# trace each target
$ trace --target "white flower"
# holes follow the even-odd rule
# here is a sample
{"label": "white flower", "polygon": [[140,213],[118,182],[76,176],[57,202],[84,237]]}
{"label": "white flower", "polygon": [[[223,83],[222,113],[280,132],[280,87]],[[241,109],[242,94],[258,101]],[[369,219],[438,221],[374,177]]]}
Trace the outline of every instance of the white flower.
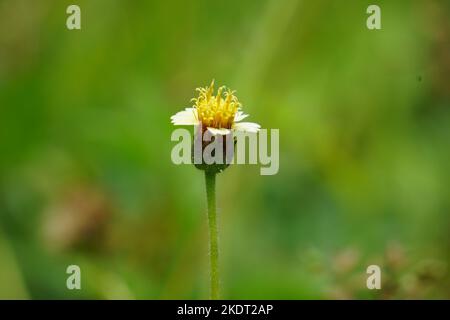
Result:
{"label": "white flower", "polygon": [[228,90],[224,87],[219,88],[216,96],[213,95],[214,91],[214,79],[209,87],[201,88],[196,88],[199,93],[198,97],[191,100],[195,102],[193,107],[184,110],[177,113],[170,118],[173,125],[201,125],[214,135],[226,135],[234,131],[253,132],[257,133],[260,129],[260,124],[249,122],[239,122],[249,116],[240,110],[241,105],[238,100],[233,91]]}

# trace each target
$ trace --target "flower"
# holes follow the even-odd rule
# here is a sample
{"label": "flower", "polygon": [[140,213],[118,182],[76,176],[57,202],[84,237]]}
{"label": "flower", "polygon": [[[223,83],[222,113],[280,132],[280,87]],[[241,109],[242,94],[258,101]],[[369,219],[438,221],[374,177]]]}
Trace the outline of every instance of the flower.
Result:
{"label": "flower", "polygon": [[171,117],[171,122],[175,125],[200,125],[207,130],[213,135],[227,135],[234,131],[253,132],[258,132],[260,128],[260,124],[249,122],[239,122],[249,116],[241,111],[241,105],[237,98],[234,94],[235,92],[228,89],[224,86],[218,88],[216,97],[214,94],[214,79],[209,86],[195,89],[199,94],[197,98],[193,98],[194,105],[191,107],[177,113]]}

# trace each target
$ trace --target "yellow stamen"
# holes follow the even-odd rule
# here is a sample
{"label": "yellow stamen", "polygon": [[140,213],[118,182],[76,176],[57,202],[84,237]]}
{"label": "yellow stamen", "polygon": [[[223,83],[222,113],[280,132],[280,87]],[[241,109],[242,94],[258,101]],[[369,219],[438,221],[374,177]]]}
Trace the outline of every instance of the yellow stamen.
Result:
{"label": "yellow stamen", "polygon": [[223,86],[218,88],[217,95],[214,97],[214,79],[209,86],[204,88],[197,88],[198,97],[191,100],[194,104],[194,106],[197,110],[198,117],[204,127],[222,128],[231,129],[234,122],[235,115],[240,105],[237,98],[232,91]]}

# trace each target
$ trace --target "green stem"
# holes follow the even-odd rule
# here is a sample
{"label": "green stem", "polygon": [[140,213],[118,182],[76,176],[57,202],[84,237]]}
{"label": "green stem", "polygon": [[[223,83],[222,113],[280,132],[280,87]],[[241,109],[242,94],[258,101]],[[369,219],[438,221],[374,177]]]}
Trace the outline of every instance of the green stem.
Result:
{"label": "green stem", "polygon": [[210,241],[210,271],[211,289],[211,299],[215,300],[219,298],[219,285],[218,254],[218,235],[217,224],[216,205],[215,182],[216,174],[205,171],[205,176],[208,210],[209,233]]}

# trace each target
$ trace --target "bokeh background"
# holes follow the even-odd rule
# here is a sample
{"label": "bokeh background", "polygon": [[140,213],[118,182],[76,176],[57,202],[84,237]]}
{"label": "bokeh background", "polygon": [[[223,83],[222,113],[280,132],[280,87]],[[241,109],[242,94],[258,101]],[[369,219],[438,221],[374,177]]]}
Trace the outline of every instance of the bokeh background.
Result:
{"label": "bokeh background", "polygon": [[[171,163],[170,116],[188,105],[196,87],[207,85],[213,79],[236,90],[250,118],[265,128],[280,128],[280,170],[276,176],[261,176],[257,165],[232,166],[217,178],[223,298],[302,299],[365,299],[450,298],[450,193],[450,2],[442,0],[356,1],[233,0],[149,1],[102,0],[90,1],[0,0],[0,298],[65,299],[199,299],[208,297],[208,260],[205,195],[202,173],[189,165],[177,166]],[[366,267],[372,263],[382,267],[382,291],[366,289]],[[72,3],[81,6],[82,31],[66,30],[66,7]],[[369,31],[366,26],[368,4],[379,4],[382,11],[382,31]],[[66,289],[66,267],[72,264],[81,266],[82,291]]]}

